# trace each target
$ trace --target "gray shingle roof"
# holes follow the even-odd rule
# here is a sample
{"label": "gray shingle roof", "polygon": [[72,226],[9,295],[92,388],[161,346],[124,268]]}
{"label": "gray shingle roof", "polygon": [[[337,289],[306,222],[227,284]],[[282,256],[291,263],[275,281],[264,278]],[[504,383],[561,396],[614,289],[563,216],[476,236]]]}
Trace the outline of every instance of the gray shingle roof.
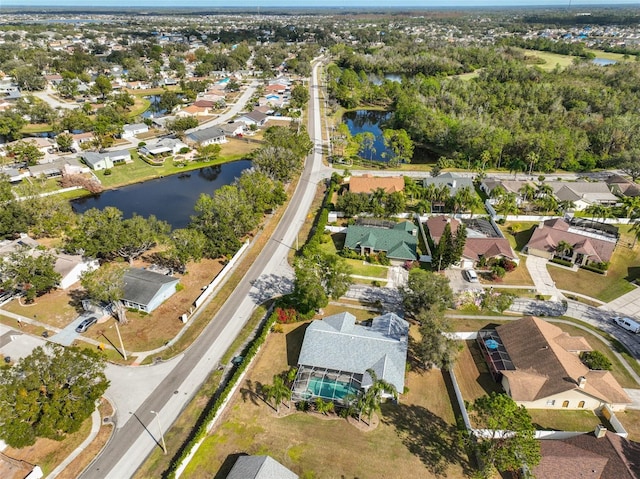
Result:
{"label": "gray shingle roof", "polygon": [[124,275],[124,299],[133,303],[144,305],[148,305],[163,285],[173,282],[179,282],[177,278],[161,274],[148,270],[131,268]]}
{"label": "gray shingle roof", "polygon": [[227,479],[298,479],[299,476],[291,471],[281,464],[269,456],[239,456],[233,467],[227,476]]}
{"label": "gray shingle roof", "polygon": [[212,127],[200,130],[196,130],[188,134],[188,136],[191,140],[200,143],[209,140],[227,136],[221,128],[217,127]]}
{"label": "gray shingle roof", "polygon": [[471,188],[472,192],[474,189],[473,180],[470,178],[456,175],[448,172],[435,177],[428,177],[423,180],[423,186],[426,187],[431,184],[435,184],[437,186],[445,185],[449,188],[450,196],[454,196],[457,191],[466,187]]}
{"label": "gray shingle roof", "polygon": [[346,311],[311,323],[306,331],[298,363],[301,365],[332,369],[364,375],[362,386],[371,385],[371,378],[366,374],[366,369],[373,369],[378,377],[394,385],[400,394],[404,389],[404,380],[409,324],[394,313],[390,313],[374,318],[370,327],[355,324],[355,317]]}

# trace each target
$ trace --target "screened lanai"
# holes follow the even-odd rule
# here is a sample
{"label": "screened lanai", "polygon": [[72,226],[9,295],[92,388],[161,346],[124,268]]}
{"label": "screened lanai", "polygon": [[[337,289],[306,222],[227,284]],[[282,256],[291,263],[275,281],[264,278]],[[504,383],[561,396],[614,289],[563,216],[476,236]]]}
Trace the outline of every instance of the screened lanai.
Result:
{"label": "screened lanai", "polygon": [[325,368],[308,366],[300,366],[297,373],[296,378],[292,387],[292,400],[297,401],[307,401],[318,397],[338,403],[344,403],[345,397],[355,397],[361,389],[362,378],[362,374],[359,374]]}
{"label": "screened lanai", "polygon": [[502,376],[501,371],[508,370],[514,370],[516,369],[508,353],[495,329],[487,329],[478,331],[477,341],[485,359],[495,380],[499,382]]}

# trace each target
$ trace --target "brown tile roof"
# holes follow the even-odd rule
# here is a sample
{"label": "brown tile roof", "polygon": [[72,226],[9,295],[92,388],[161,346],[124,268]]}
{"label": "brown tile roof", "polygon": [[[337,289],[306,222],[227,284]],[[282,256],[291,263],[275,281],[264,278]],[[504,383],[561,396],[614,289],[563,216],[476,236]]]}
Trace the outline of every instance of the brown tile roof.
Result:
{"label": "brown tile roof", "polygon": [[510,357],[516,370],[503,372],[509,381],[510,393],[515,401],[534,401],[559,393],[579,388],[578,377],[586,377],[586,383],[583,388],[584,392],[604,402],[612,404],[627,404],[632,401],[613,377],[609,371],[597,371],[589,370],[576,355],[564,348],[569,344],[574,344],[577,338],[573,338],[559,328],[537,317],[528,317],[496,327],[496,330]]}
{"label": "brown tile roof", "polygon": [[615,248],[615,242],[606,241],[601,239],[586,236],[577,232],[569,231],[569,224],[561,218],[545,221],[535,229],[533,234],[527,245],[527,249],[533,249],[545,251],[552,253],[561,241],[565,241],[575,247],[579,253],[583,253],[587,255],[590,261],[609,261]]}
{"label": "brown tile roof", "polygon": [[516,259],[517,257],[510,245],[508,240],[504,238],[471,238],[467,237],[463,253],[463,257],[478,261],[481,256],[485,258],[505,257],[509,259]]}
{"label": "brown tile roof", "polygon": [[640,475],[640,444],[621,437],[608,431],[604,438],[596,438],[593,433],[585,434],[562,440],[541,440],[541,463],[532,470],[535,477],[542,479],[550,478],[559,479],[591,478],[596,479],[637,479]]}
{"label": "brown tile roof", "polygon": [[429,234],[435,243],[439,243],[447,223],[449,223],[451,228],[452,232],[456,231],[460,223],[459,221],[454,218],[448,216],[440,215],[438,216],[433,216],[429,217],[425,223],[429,232]]}
{"label": "brown tile roof", "polygon": [[374,191],[378,188],[383,188],[387,194],[404,190],[404,180],[403,176],[385,177],[376,177],[369,175],[357,176],[352,176],[349,182],[349,191],[353,193],[370,193]]}

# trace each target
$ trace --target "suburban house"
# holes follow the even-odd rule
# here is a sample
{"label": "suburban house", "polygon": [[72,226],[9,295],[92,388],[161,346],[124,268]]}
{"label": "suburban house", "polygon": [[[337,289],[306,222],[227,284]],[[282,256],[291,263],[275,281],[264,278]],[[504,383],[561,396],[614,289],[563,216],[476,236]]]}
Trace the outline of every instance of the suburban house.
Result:
{"label": "suburban house", "polygon": [[37,178],[43,176],[50,178],[72,174],[79,174],[89,172],[89,169],[75,158],[60,158],[50,162],[29,166],[28,169],[30,176]]}
{"label": "suburban house", "polygon": [[[46,250],[55,257],[54,271],[62,276],[58,284],[61,289],[66,289],[80,280],[80,276],[83,272],[97,269],[99,266],[98,260],[84,258],[80,255],[71,255],[60,252],[56,250]],[[0,241],[0,257],[5,257],[21,249],[27,250],[29,254],[38,257],[41,253],[41,245],[35,240],[23,233],[16,240],[4,240]]]}
{"label": "suburban house", "polygon": [[[496,259],[497,260],[505,258],[519,264],[519,257],[513,250],[508,240],[496,232],[491,223],[486,220],[479,219],[465,221],[467,236],[464,249],[461,259],[460,266],[464,269],[472,268],[483,258],[486,260]],[[425,223],[426,226],[434,245],[438,244],[444,232],[446,226],[448,223],[454,236],[461,222],[454,218],[442,215],[429,217]]]}
{"label": "suburban house", "polygon": [[[600,263],[609,261],[614,251],[617,241],[617,235],[598,230],[582,228],[575,224],[570,224],[567,220],[558,218],[542,221],[534,231],[529,241],[523,250],[529,254],[550,259],[558,256],[577,265],[585,265],[593,262]],[[571,247],[559,252],[559,245],[566,244]],[[582,221],[577,219],[573,220]]]}
{"label": "suburban house", "polygon": [[526,180],[507,180],[496,178],[485,178],[480,185],[480,189],[485,192],[489,196],[491,196],[491,192],[497,187],[501,187],[507,193],[511,193],[516,195],[517,204],[520,205],[523,201],[520,191],[524,185],[530,185],[536,188],[536,184],[532,181]]}
{"label": "suburban house", "polygon": [[154,156],[166,154],[177,154],[184,148],[188,148],[188,145],[178,139],[172,138],[163,138],[153,143],[148,143],[140,149],[141,153]]}
{"label": "suburban house", "polygon": [[90,168],[96,171],[111,168],[116,165],[122,163],[130,163],[133,161],[129,150],[119,150],[115,151],[108,151],[100,153],[88,151],[82,153],[81,158]]}
{"label": "suburban house", "polygon": [[124,138],[130,138],[134,137],[139,134],[147,133],[149,130],[148,126],[144,123],[137,123],[135,124],[128,124],[123,126],[123,131],[121,137]]}
{"label": "suburban house", "polygon": [[579,211],[583,210],[592,205],[614,206],[619,200],[609,189],[608,185],[603,182],[592,182],[580,181],[574,182],[550,181],[545,183],[553,188],[553,193],[558,201],[572,201],[575,210]]}
{"label": "suburban house", "polygon": [[232,123],[226,123],[219,126],[220,130],[222,130],[227,137],[232,136],[230,137],[237,136],[243,136],[245,129],[245,125],[241,122],[234,122]]}
{"label": "suburban house", "polygon": [[258,456],[247,455],[243,456],[239,456],[225,479],[298,479],[299,476],[269,456]]}
{"label": "suburban house", "polygon": [[417,260],[417,227],[413,223],[406,221],[398,223],[383,222],[372,225],[365,224],[351,225],[347,227],[344,247],[356,251],[362,255],[369,255],[384,252],[389,259],[397,262],[412,261]]}
{"label": "suburban house", "polygon": [[145,269],[130,268],[124,275],[124,295],[122,301],[126,307],[135,309],[150,313],[176,292],[176,288],[179,283],[179,279],[174,277],[158,273]]}
{"label": "suburban house", "polygon": [[404,387],[404,380],[407,352],[409,324],[394,313],[387,313],[373,319],[370,326],[356,324],[356,317],[348,312],[344,312],[313,321],[306,330],[298,361],[298,372],[292,388],[293,401],[312,400],[317,397],[341,403],[348,396],[354,396],[372,386],[373,380],[367,370],[373,370],[378,379],[382,379],[393,385],[398,393],[402,394]]}
{"label": "suburban house", "polygon": [[[449,197],[453,197],[460,189],[469,188],[475,192],[472,178],[462,176],[451,173],[448,172],[435,177],[428,177],[423,179],[423,188],[430,188],[445,189],[449,192]],[[445,201],[433,201],[431,205],[431,213],[441,213],[445,212]]]}
{"label": "suburban house", "polygon": [[55,146],[54,142],[48,138],[34,137],[36,138],[25,138],[18,140],[2,145],[4,151],[8,152],[11,148],[16,146],[21,143],[25,143],[30,144],[36,147],[41,153],[46,154],[50,148]]}
{"label": "suburban house", "polygon": [[368,174],[361,176],[352,176],[349,180],[348,184],[350,193],[371,193],[381,187],[387,194],[404,191],[405,184],[403,176],[381,177],[376,177],[370,174]]}
{"label": "suburban house", "polygon": [[254,111],[246,113],[240,117],[235,121],[240,121],[244,122],[248,126],[255,125],[259,127],[264,126],[268,119],[267,115],[259,111],[254,110]]}
{"label": "suburban house", "polygon": [[221,128],[217,127],[211,127],[205,129],[195,130],[187,134],[187,138],[192,142],[198,144],[202,146],[207,146],[213,144],[219,144],[226,143],[227,141],[225,132]]}
{"label": "suburban house", "polygon": [[591,370],[581,362],[578,353],[592,349],[583,337],[571,336],[557,327],[537,317],[526,317],[494,328],[479,331],[477,341],[490,370],[496,381],[501,383],[506,393],[518,404],[533,409],[580,409],[595,410],[607,405],[614,411],[623,411],[632,401],[610,372],[602,370]]}
{"label": "suburban house", "polygon": [[624,177],[620,175],[615,174],[608,177],[605,181],[609,188],[612,193],[620,197],[633,197],[640,196],[640,185],[639,185]]}
{"label": "suburban house", "polygon": [[535,478],[569,479],[580,478],[605,479],[635,479],[640,477],[640,443],[634,442],[608,431],[603,427],[597,427],[595,432],[573,436],[565,439],[540,441],[541,462],[531,470]]}
{"label": "suburban house", "polygon": [[73,150],[77,152],[82,149],[81,145],[85,143],[91,142],[94,140],[94,136],[93,132],[85,132],[83,133],[72,134],[73,141],[72,146]]}

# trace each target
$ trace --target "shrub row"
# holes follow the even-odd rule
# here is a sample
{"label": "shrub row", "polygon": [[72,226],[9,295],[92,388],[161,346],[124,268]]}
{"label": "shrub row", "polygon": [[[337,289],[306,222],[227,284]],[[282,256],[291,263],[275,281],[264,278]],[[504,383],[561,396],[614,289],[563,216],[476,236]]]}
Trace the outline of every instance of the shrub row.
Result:
{"label": "shrub row", "polygon": [[562,265],[567,267],[571,267],[574,265],[571,262],[560,258],[555,258],[555,257],[550,260],[550,261],[554,263]]}
{"label": "shrub row", "polygon": [[581,266],[582,269],[604,275],[606,274],[606,269],[603,269],[599,267],[590,264]]}
{"label": "shrub row", "polygon": [[204,438],[207,433],[207,427],[212,421],[226,399],[230,394],[233,388],[250,363],[260,347],[265,341],[268,334],[277,319],[277,316],[274,311],[264,323],[259,333],[242,353],[243,359],[236,367],[231,376],[226,382],[224,389],[217,396],[214,402],[209,404],[203,413],[197,427],[192,433],[190,439],[184,444],[179,453],[174,459],[163,477],[167,477],[171,479],[176,478],[176,470],[189,454],[197,442]]}

